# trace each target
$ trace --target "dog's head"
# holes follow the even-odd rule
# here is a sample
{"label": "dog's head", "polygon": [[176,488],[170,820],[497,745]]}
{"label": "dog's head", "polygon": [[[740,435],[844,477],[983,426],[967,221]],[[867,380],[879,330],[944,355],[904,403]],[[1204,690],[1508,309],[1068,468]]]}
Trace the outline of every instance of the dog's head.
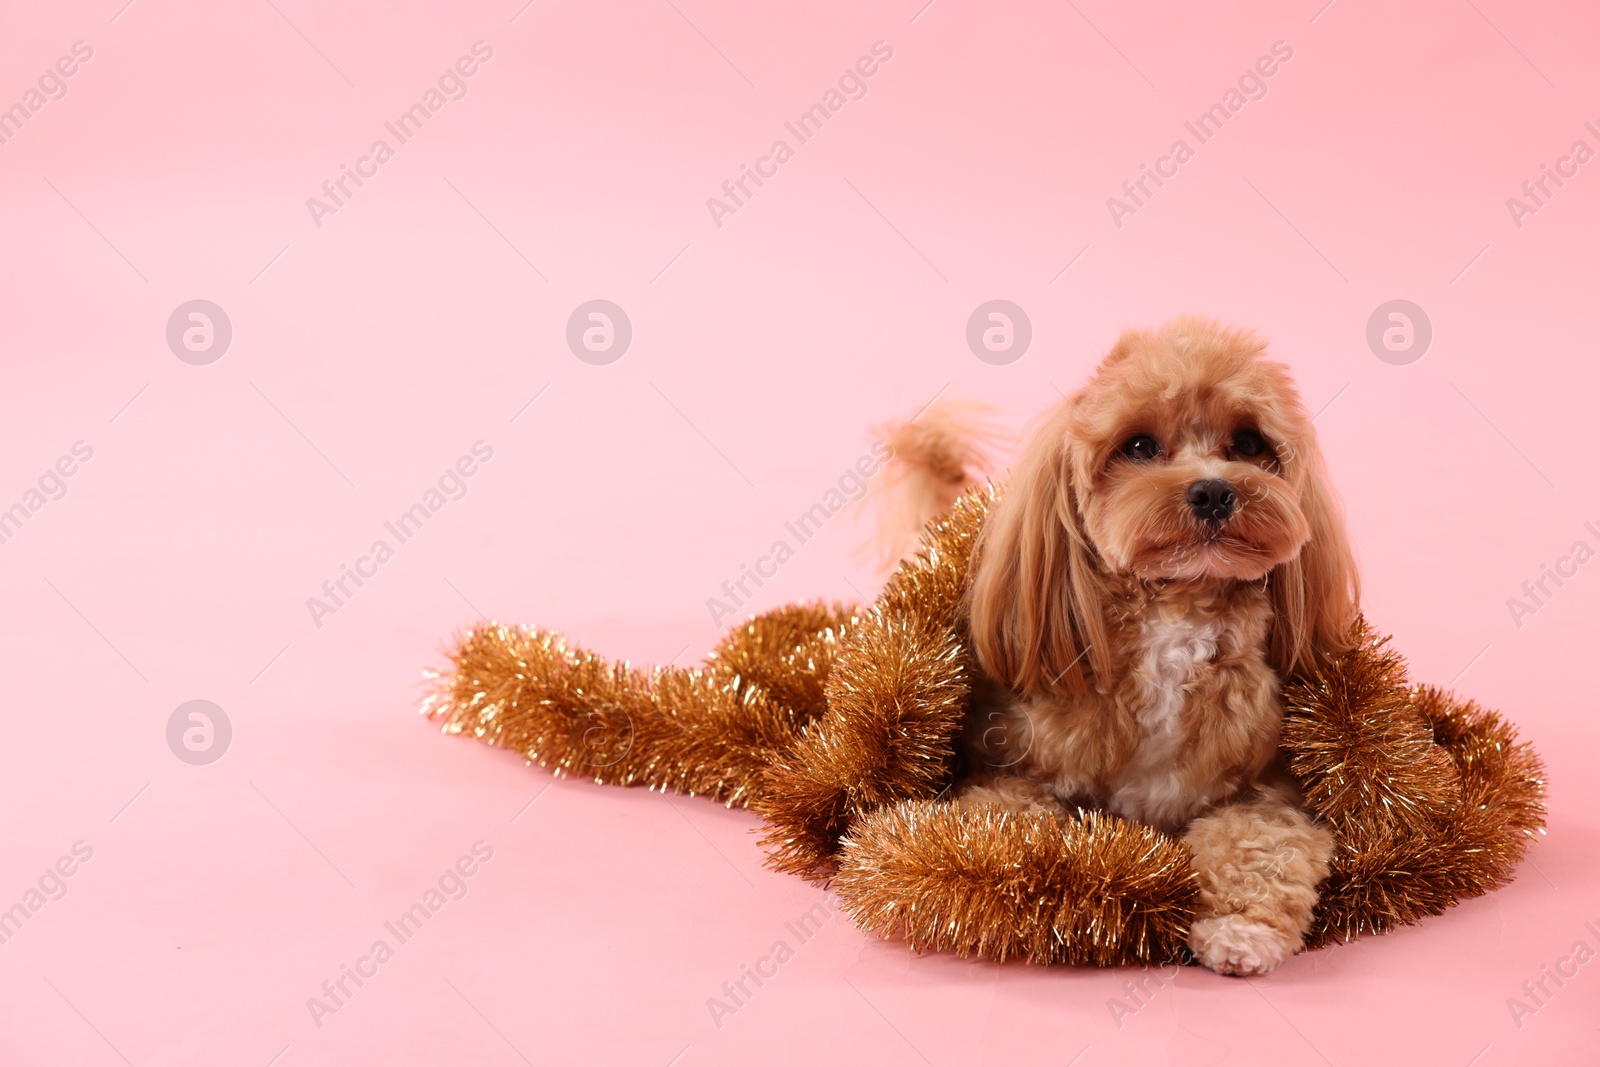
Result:
{"label": "dog's head", "polygon": [[1106,675],[1109,649],[1101,607],[1106,581],[1118,575],[1168,583],[1265,580],[1275,609],[1269,656],[1284,678],[1344,645],[1358,599],[1355,567],[1334,497],[1328,487],[1311,422],[1284,366],[1263,358],[1265,344],[1248,332],[1185,317],[1154,331],[1126,331],[1086,386],[1049,414],[1024,450],[984,531],[972,579],[971,621],[974,649],[986,671],[1019,692],[1081,692],[1088,675]]}

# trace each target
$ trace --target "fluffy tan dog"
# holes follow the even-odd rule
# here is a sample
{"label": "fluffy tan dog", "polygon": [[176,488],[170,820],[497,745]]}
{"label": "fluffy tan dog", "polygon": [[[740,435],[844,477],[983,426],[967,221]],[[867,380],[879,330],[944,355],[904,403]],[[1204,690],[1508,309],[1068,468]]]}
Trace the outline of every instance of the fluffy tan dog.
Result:
{"label": "fluffy tan dog", "polygon": [[[1309,818],[1276,758],[1283,715],[1279,682],[1344,647],[1359,597],[1355,567],[1305,409],[1284,366],[1264,358],[1265,344],[1246,331],[1185,317],[1158,330],[1125,332],[1085,387],[1049,413],[1022,453],[981,536],[969,590],[970,638],[981,672],[963,740],[968,763],[960,802],[1064,814],[1078,806],[1095,806],[1182,836],[1192,848],[1202,894],[1189,945],[1201,963],[1222,974],[1267,972],[1301,947],[1330,854],[1332,837]],[[912,464],[940,435],[935,425],[892,440]]]}

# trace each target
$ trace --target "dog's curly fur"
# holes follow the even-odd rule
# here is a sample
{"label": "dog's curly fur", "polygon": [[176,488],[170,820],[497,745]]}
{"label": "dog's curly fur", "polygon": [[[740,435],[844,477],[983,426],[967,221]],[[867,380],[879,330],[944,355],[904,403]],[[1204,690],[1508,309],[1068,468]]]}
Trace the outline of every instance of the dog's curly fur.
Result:
{"label": "dog's curly fur", "polygon": [[963,738],[969,769],[961,785],[960,802],[1063,814],[1078,806],[1100,807],[1183,836],[1193,852],[1202,897],[1189,943],[1198,960],[1221,974],[1251,974],[1270,970],[1301,947],[1331,854],[1331,836],[1310,819],[1276,757],[1284,715],[1280,683],[1346,649],[1359,598],[1356,569],[1305,408],[1284,366],[1265,358],[1265,344],[1247,331],[1186,317],[1157,330],[1124,332],[1086,387],[1050,412],[1024,448],[979,542],[968,592],[969,639],[981,671]]}

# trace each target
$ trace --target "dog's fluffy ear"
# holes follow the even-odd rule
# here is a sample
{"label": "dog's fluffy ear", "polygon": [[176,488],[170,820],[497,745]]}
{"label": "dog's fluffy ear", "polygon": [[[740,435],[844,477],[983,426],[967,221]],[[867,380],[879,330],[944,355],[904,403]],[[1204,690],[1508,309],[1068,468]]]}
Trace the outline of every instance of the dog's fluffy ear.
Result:
{"label": "dog's fluffy ear", "polygon": [[1359,577],[1353,551],[1345,531],[1341,509],[1327,477],[1322,457],[1314,444],[1308,444],[1301,461],[1303,482],[1299,503],[1311,530],[1310,537],[1296,558],[1272,570],[1267,583],[1275,614],[1270,642],[1270,658],[1276,671],[1284,680],[1313,669],[1330,656],[1349,650],[1352,625],[1359,610]]}
{"label": "dog's fluffy ear", "polygon": [[1107,674],[1107,642],[1101,605],[1104,599],[1103,579],[1078,514],[1070,456],[1071,408],[1064,404],[1029,441],[980,535],[969,586],[971,642],[978,661],[987,674],[1019,694],[1051,692],[1077,694],[1085,693],[1090,676]]}

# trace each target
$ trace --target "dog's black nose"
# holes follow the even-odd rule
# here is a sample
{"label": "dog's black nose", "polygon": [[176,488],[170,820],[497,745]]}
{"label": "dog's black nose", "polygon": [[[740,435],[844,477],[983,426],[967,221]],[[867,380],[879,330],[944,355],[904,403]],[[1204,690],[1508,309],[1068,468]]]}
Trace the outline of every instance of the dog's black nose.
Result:
{"label": "dog's black nose", "polygon": [[1213,478],[1196,482],[1189,487],[1186,499],[1196,517],[1203,521],[1222,522],[1234,512],[1237,501],[1233,487],[1225,480]]}

